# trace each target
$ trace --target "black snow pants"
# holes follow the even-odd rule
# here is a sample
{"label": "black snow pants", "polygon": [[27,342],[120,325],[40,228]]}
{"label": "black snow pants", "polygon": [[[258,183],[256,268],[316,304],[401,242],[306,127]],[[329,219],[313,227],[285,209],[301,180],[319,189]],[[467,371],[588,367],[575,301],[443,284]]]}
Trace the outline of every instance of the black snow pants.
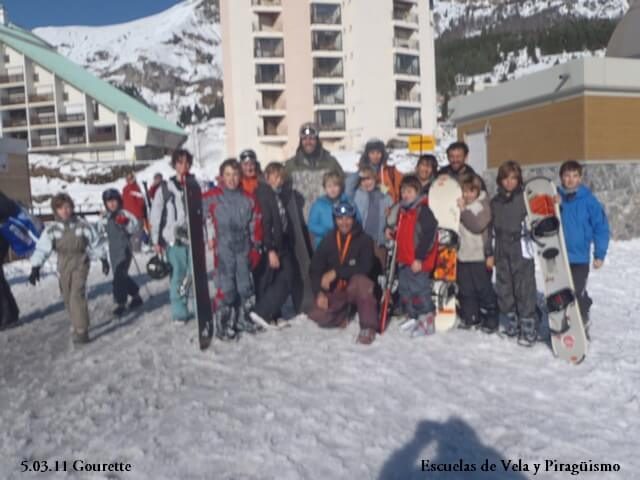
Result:
{"label": "black snow pants", "polygon": [[121,305],[126,304],[128,296],[134,297],[139,294],[139,288],[135,281],[130,277],[128,273],[132,259],[130,255],[117,265],[113,266],[113,294],[115,303]]}
{"label": "black snow pants", "polygon": [[589,272],[589,264],[571,264],[570,267],[572,277],[575,291],[583,323],[588,323],[589,319],[589,311],[593,302],[591,298],[590,298],[586,289]]}
{"label": "black snow pants", "polygon": [[295,273],[293,259],[290,253],[286,252],[279,256],[280,264],[280,268],[277,270],[271,269],[268,264],[268,258],[266,254],[263,260],[260,269],[256,276],[256,301],[255,311],[260,317],[269,322],[275,320],[279,317],[281,310],[292,290]]}
{"label": "black snow pants", "polygon": [[520,319],[531,318],[536,318],[537,293],[535,279],[535,270],[534,259],[523,258],[520,238],[512,239],[496,238],[496,247],[495,263],[496,271],[496,291],[500,313],[505,314],[515,313]]}
{"label": "black snow pants", "polygon": [[458,298],[460,306],[459,314],[464,323],[469,324],[476,324],[481,321],[481,309],[485,312],[487,318],[497,318],[498,311],[496,294],[493,287],[490,270],[488,271],[484,262],[458,262],[457,269]]}
{"label": "black snow pants", "polygon": [[12,293],[9,285],[4,275],[3,266],[2,266],[8,253],[9,245],[5,238],[0,236],[0,327],[4,327],[17,321],[19,317],[19,309]]}

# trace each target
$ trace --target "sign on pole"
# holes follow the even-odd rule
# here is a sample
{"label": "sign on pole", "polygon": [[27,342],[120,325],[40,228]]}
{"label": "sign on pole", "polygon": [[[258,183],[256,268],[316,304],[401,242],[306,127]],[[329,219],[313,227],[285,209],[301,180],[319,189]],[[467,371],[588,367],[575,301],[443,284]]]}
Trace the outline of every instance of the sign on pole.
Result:
{"label": "sign on pole", "polygon": [[414,135],[408,137],[408,150],[413,153],[422,153],[426,151],[431,151],[435,150],[436,144],[435,137],[432,135]]}

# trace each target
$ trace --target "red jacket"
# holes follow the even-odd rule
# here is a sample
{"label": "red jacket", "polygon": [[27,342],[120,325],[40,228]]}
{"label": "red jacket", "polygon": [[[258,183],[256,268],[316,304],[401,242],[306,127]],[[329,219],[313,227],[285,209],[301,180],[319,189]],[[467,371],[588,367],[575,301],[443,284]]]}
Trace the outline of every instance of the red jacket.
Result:
{"label": "red jacket", "polygon": [[143,194],[137,183],[127,184],[124,188],[122,194],[123,208],[129,212],[140,221],[145,217],[145,203]]}
{"label": "red jacket", "polygon": [[428,205],[428,199],[424,195],[409,208],[400,208],[396,232],[397,246],[397,260],[399,264],[409,266],[417,259],[422,260],[422,272],[430,272],[434,270],[438,252],[437,229],[437,221]]}

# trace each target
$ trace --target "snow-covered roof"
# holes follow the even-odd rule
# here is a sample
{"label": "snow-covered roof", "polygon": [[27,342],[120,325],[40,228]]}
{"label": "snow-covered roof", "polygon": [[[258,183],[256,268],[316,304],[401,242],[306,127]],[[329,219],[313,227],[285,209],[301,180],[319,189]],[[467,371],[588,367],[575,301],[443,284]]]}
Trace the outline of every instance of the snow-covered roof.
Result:
{"label": "snow-covered roof", "polygon": [[622,19],[615,30],[609,42],[607,49],[607,57],[632,58],[640,59],[640,1],[635,0],[627,13]]}
{"label": "snow-covered roof", "polygon": [[488,116],[515,110],[546,102],[587,93],[640,94],[640,60],[630,59],[592,57],[579,59],[504,83],[477,93],[453,98],[449,104],[452,120],[457,124]]}
{"label": "snow-covered roof", "polygon": [[83,68],[72,62],[60,54],[46,42],[32,33],[13,24],[5,25],[0,24],[0,41],[26,56],[44,68],[54,73],[66,82],[83,91],[113,111],[125,113],[137,122],[150,128],[180,136],[186,138],[186,133],[176,125],[162,117],[140,102],[107,82],[93,75]]}

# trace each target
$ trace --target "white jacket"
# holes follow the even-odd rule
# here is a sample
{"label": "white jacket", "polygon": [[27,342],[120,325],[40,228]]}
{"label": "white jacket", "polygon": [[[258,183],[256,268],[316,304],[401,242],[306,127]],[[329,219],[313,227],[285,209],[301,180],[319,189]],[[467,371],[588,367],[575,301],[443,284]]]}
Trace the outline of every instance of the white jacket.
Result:
{"label": "white jacket", "polygon": [[[176,185],[176,178],[175,176],[166,181],[167,188],[171,198],[165,202],[164,193],[164,189],[161,184],[156,191],[151,207],[150,219],[151,227],[151,240],[154,245],[158,244],[161,236],[165,243],[172,246],[176,241],[176,229],[180,229],[187,230],[187,217],[185,212],[184,197],[184,190]],[[160,229],[163,211],[165,207],[166,202],[166,218],[161,232]]]}

